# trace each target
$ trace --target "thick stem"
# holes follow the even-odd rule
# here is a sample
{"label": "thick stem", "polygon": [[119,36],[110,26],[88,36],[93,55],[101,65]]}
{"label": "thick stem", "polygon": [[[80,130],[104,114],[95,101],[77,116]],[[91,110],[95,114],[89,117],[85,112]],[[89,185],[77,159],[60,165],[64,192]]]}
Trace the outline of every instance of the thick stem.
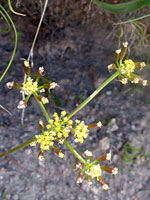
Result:
{"label": "thick stem", "polygon": [[74,155],[78,160],[86,166],[88,164],[86,162],[77,152],[65,139],[64,142],[64,143],[67,147]]}
{"label": "thick stem", "polygon": [[111,76],[97,88],[90,96],[77,107],[69,114],[68,113],[67,117],[70,118],[73,116],[79,111],[93,99],[102,89],[106,86],[114,79],[119,75],[119,72],[118,71],[116,72]]}
{"label": "thick stem", "polygon": [[8,155],[9,154],[10,154],[19,150],[27,146],[33,141],[34,141],[35,137],[34,137],[30,139],[20,145],[5,152],[1,154],[0,153],[0,158],[1,158]]}

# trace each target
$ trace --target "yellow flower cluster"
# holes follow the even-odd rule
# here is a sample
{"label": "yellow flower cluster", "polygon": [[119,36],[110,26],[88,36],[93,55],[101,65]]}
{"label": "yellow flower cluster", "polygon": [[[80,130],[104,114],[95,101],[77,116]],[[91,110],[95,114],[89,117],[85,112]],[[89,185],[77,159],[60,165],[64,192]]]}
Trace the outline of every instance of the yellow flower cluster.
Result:
{"label": "yellow flower cluster", "polygon": [[26,83],[23,83],[23,86],[21,92],[23,92],[27,95],[32,94],[32,93],[37,91],[38,89],[38,83],[35,81],[34,83],[33,81],[30,76],[29,78],[28,76]]}
{"label": "yellow flower cluster", "polygon": [[[71,132],[72,128],[73,121],[67,119],[69,118],[65,117],[66,113],[67,112],[63,111],[62,110],[60,118],[56,112],[53,115],[54,119],[50,119],[49,122],[50,123],[46,126],[47,130],[43,133],[35,136],[37,144],[38,143],[40,143],[40,147],[42,151],[47,150],[49,150],[50,146],[53,146],[54,144],[54,140],[59,139],[57,138],[62,138],[62,136],[66,138],[68,137],[70,132]],[[61,154],[60,157],[62,156]]]}
{"label": "yellow flower cluster", "polygon": [[129,60],[125,60],[123,64],[119,65],[121,66],[120,69],[121,74],[127,74],[125,75],[130,76],[131,73],[134,72],[135,68],[135,64],[130,58]]}
{"label": "yellow flower cluster", "polygon": [[110,71],[114,69],[118,71],[119,73],[119,81],[124,85],[128,83],[128,81],[129,81],[136,84],[140,83],[144,86],[148,85],[147,84],[147,80],[143,80],[139,75],[135,74],[134,73],[135,69],[139,67],[140,68],[142,69],[143,68],[146,66],[145,62],[134,62],[133,60],[129,59],[124,60],[124,58],[126,54],[127,50],[128,42],[124,42],[123,44],[123,48],[115,51],[115,58],[116,64],[112,64],[108,65],[108,70]]}
{"label": "yellow flower cluster", "polygon": [[96,165],[92,165],[89,170],[88,169],[85,173],[93,178],[97,178],[97,179],[101,176],[102,172],[101,168],[99,164],[94,164]]}
{"label": "yellow flower cluster", "polygon": [[[60,118],[56,112],[53,115],[53,119],[51,119],[47,122],[50,122],[46,125],[46,129],[48,130],[42,132],[40,135],[37,135],[35,136],[36,142],[40,144],[41,151],[48,150],[49,150],[50,146],[54,147],[54,140],[57,140],[59,144],[60,142],[60,140],[62,144],[64,139],[65,138],[69,137],[69,133],[72,131],[74,132],[75,142],[78,142],[83,143],[83,139],[87,137],[87,136],[86,132],[88,131],[87,127],[82,120],[82,122],[81,122],[78,120],[75,121],[75,126],[73,129],[73,121],[68,119],[68,118],[65,111],[62,111],[60,116]],[[61,153],[59,156],[62,157]]]}
{"label": "yellow flower cluster", "polygon": [[87,126],[84,124],[84,121],[81,121],[81,122],[78,120],[75,121],[76,125],[75,123],[75,128],[72,130],[76,133],[74,134],[75,140],[76,143],[80,142],[78,143],[83,143],[84,140],[82,139],[87,138],[87,134],[88,130]]}
{"label": "yellow flower cluster", "polygon": [[45,131],[44,134],[39,135],[35,135],[36,141],[38,143],[40,143],[40,148],[42,151],[47,150],[49,150],[50,146],[53,146],[54,142],[52,142],[56,139],[55,135],[56,137],[56,133],[52,131]]}

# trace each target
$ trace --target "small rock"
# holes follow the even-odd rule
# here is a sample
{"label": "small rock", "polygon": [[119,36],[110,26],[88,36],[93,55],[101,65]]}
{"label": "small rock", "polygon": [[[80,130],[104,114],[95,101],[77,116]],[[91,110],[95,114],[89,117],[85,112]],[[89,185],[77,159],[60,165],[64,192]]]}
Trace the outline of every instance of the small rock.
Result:
{"label": "small rock", "polygon": [[110,148],[110,141],[108,137],[104,137],[100,142],[100,147],[101,145],[102,150],[106,151],[107,150]]}
{"label": "small rock", "polygon": [[109,124],[107,131],[107,133],[112,133],[114,131],[118,130],[118,125],[117,127],[116,119],[114,118],[112,118],[111,122]]}
{"label": "small rock", "polygon": [[32,154],[31,153],[31,149],[27,148],[29,149],[25,149],[25,153],[28,155]]}
{"label": "small rock", "polygon": [[109,96],[113,93],[111,91],[107,91],[106,94],[107,95]]}

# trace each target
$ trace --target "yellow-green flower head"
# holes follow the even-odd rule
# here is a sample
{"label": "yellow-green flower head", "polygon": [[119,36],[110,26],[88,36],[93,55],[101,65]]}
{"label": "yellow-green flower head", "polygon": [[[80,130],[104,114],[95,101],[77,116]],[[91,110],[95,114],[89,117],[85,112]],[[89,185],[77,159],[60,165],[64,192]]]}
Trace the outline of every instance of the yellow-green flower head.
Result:
{"label": "yellow-green flower head", "polygon": [[92,177],[92,179],[95,178],[99,178],[101,176],[102,172],[101,168],[99,164],[95,164],[97,165],[92,165],[89,170],[88,169],[85,173]]}
{"label": "yellow-green flower head", "polygon": [[32,93],[37,91],[38,89],[38,83],[36,82],[32,82],[34,81],[30,78],[32,77],[28,77],[26,83],[23,83],[23,86],[21,92],[23,92],[27,95],[32,94]]}
{"label": "yellow-green flower head", "polygon": [[84,121],[79,122],[81,121],[77,120],[76,120],[76,124],[74,129],[75,135],[74,133],[75,141],[76,142],[83,143],[84,140],[82,139],[87,138],[87,134],[88,130],[87,126],[84,124]]}
{"label": "yellow-green flower head", "polygon": [[121,66],[120,70],[121,74],[127,74],[125,75],[130,76],[131,73],[134,72],[135,68],[135,63],[130,59],[126,60],[125,60],[123,64],[121,64]]}
{"label": "yellow-green flower head", "polygon": [[51,131],[45,131],[44,134],[40,135],[35,135],[36,141],[36,142],[41,144],[40,145],[41,150],[45,151],[43,150],[49,150],[50,146],[53,146],[54,142],[53,142],[55,139],[56,133]]}

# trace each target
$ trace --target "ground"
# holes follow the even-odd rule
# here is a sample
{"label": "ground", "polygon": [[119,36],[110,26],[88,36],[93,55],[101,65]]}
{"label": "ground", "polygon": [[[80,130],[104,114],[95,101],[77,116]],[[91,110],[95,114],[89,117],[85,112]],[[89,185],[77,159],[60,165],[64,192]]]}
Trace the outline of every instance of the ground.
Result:
{"label": "ground", "polygon": [[[114,177],[104,172],[102,176],[110,187],[109,191],[103,191],[100,185],[94,181],[90,187],[85,180],[81,185],[76,185],[76,177],[77,173],[74,169],[74,165],[76,161],[73,155],[63,146],[62,151],[66,153],[64,159],[58,158],[52,150],[45,154],[46,159],[45,162],[39,162],[38,157],[39,147],[34,148],[28,147],[21,150],[1,159],[0,166],[0,199],[15,200],[88,200],[148,200],[150,197],[150,146],[149,128],[150,112],[150,91],[149,87],[135,86],[129,84],[124,87],[118,80],[114,80],[82,110],[74,117],[81,120],[85,120],[86,125],[101,120],[103,124],[102,130],[95,129],[91,129],[88,137],[82,146],[74,143],[72,138],[69,139],[73,146],[79,153],[83,153],[87,149],[92,151],[95,158],[111,150],[112,154],[112,160],[109,165],[119,167],[119,174]],[[50,96],[50,105],[46,107],[50,115],[55,111],[62,108],[70,112],[81,102],[89,96],[99,84],[111,75],[107,70],[107,65],[114,61],[114,52],[118,45],[117,38],[111,33],[113,28],[110,17],[117,23],[117,16],[112,15],[105,13],[97,8],[93,8],[98,15],[87,15],[87,11],[83,12],[83,7],[87,7],[86,0],[82,7],[75,1],[79,13],[70,14],[75,10],[70,8],[67,15],[67,6],[64,11],[60,10],[60,16],[65,18],[60,20],[58,13],[54,15],[54,9],[48,10],[51,14],[51,19],[47,13],[34,50],[34,67],[32,71],[35,72],[39,67],[44,66],[45,70],[45,77],[50,80],[57,82],[59,86]],[[5,84],[9,81],[13,80],[21,84],[24,76],[23,69],[23,62],[20,58],[27,58],[38,22],[38,16],[36,12],[33,12],[33,16],[30,15],[31,10],[30,6],[26,1],[26,8],[22,1],[15,1],[20,3],[20,8],[27,14],[26,18],[17,17],[10,14],[15,21],[17,30],[20,34],[18,44],[17,52],[15,58],[11,67],[1,84],[0,89],[0,103],[11,112],[11,116],[2,109],[0,111],[0,151],[1,153],[18,145],[32,137],[39,132],[38,125],[38,121],[41,117],[41,113],[35,101],[32,97],[25,112],[25,127],[21,127],[21,111],[16,108],[21,97],[21,95],[17,89],[9,90]],[[0,71],[1,75],[7,64],[13,49],[13,32],[10,34],[0,34],[0,54],[1,66]],[[144,61],[147,59],[136,48],[138,44],[134,43],[130,48],[130,57],[139,61]],[[149,70],[149,63],[141,75],[145,78],[148,78]],[[35,2],[33,9],[43,8]],[[1,19],[0,29],[6,27]],[[66,5],[73,5],[66,0]],[[58,3],[56,7],[62,7],[57,0]],[[54,1],[51,1],[50,8]]]}

